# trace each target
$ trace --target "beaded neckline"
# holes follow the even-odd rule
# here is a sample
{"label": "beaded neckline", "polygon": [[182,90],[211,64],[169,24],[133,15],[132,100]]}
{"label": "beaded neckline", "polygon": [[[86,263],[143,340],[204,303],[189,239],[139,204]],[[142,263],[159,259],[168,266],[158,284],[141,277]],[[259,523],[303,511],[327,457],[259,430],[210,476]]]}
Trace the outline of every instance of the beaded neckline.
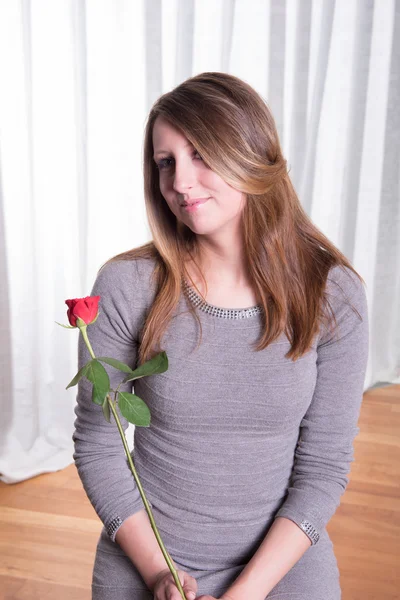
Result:
{"label": "beaded neckline", "polygon": [[263,309],[261,305],[256,305],[252,307],[241,309],[237,309],[222,308],[208,303],[200,297],[183,277],[182,280],[182,285],[185,292],[191,302],[197,307],[204,312],[211,315],[227,319],[239,319],[248,318],[261,313]]}

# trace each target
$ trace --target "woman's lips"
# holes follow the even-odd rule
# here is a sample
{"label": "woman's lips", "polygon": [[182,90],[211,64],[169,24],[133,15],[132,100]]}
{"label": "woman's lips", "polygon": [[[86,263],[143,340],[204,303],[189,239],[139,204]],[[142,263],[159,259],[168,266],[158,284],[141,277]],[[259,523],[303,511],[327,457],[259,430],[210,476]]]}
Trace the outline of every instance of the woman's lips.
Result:
{"label": "woman's lips", "polygon": [[189,205],[185,205],[184,204],[183,209],[189,212],[192,212],[198,209],[198,207],[208,201],[209,198],[204,198],[206,199],[201,199]]}

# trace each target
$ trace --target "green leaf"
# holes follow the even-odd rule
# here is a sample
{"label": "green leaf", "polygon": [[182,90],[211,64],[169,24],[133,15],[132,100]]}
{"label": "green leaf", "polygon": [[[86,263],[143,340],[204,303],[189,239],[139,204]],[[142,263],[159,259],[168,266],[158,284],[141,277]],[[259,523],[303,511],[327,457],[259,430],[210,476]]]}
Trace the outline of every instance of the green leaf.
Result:
{"label": "green leaf", "polygon": [[108,364],[121,371],[131,374],[133,373],[133,370],[127,365],[113,358],[103,357],[97,357],[97,360],[104,362]]}
{"label": "green leaf", "polygon": [[132,372],[130,376],[124,379],[124,383],[146,376],[158,373],[164,373],[168,368],[168,359],[165,351],[162,351],[155,356],[144,363]]}
{"label": "green leaf", "polygon": [[109,423],[111,422],[110,417],[110,408],[108,398],[108,396],[106,396],[102,405],[103,413],[105,418]]}
{"label": "green leaf", "polygon": [[118,392],[118,404],[122,415],[131,423],[137,426],[142,426],[146,427],[150,426],[150,419],[151,417],[149,408],[143,400],[134,394],[126,392]]}
{"label": "green leaf", "polygon": [[57,324],[65,328],[70,329],[76,329],[76,327],[72,326],[70,326],[64,325],[55,321]]}
{"label": "green leaf", "polygon": [[98,359],[93,359],[89,364],[86,374],[87,379],[93,384],[92,397],[93,402],[99,405],[103,405],[104,400],[110,388],[110,383],[108,375],[104,367],[96,360]]}
{"label": "green leaf", "polygon": [[82,367],[71,381],[66,388],[67,389],[77,384],[82,377],[86,376],[86,372],[89,367],[89,366],[92,361],[89,361],[87,364]]}

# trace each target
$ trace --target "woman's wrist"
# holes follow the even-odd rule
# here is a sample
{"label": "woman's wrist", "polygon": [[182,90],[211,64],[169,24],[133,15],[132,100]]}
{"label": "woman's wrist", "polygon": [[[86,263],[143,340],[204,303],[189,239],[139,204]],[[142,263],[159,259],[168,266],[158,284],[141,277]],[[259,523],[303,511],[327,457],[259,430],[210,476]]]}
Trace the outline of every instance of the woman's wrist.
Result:
{"label": "woman's wrist", "polygon": [[256,552],[227,591],[225,600],[242,600],[246,598],[253,600],[264,600],[267,595],[305,553],[311,545],[310,539],[298,525],[286,517],[277,517],[274,521],[264,539]]}
{"label": "woman's wrist", "polygon": [[170,573],[170,569],[168,567],[154,573],[154,576],[150,577],[148,581],[146,584],[149,589],[149,590],[153,592],[156,585],[161,578]]}
{"label": "woman's wrist", "polygon": [[120,546],[139,572],[147,587],[152,591],[157,580],[163,571],[170,572],[166,561],[155,537],[146,511],[143,509],[127,518],[117,531],[115,539]]}
{"label": "woman's wrist", "polygon": [[220,600],[242,600],[246,599],[257,600],[265,600],[265,595],[259,595],[259,590],[253,589],[250,582],[241,581],[240,583],[234,584],[221,596]]}

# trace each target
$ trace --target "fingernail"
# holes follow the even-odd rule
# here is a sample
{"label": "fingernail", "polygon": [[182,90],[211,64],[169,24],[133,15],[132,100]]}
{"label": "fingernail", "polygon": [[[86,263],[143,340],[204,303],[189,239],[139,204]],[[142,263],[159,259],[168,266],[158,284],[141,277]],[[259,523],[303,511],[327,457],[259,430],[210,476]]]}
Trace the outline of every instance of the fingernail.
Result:
{"label": "fingernail", "polygon": [[196,596],[195,592],[191,591],[187,593],[187,596],[188,600],[194,600]]}

